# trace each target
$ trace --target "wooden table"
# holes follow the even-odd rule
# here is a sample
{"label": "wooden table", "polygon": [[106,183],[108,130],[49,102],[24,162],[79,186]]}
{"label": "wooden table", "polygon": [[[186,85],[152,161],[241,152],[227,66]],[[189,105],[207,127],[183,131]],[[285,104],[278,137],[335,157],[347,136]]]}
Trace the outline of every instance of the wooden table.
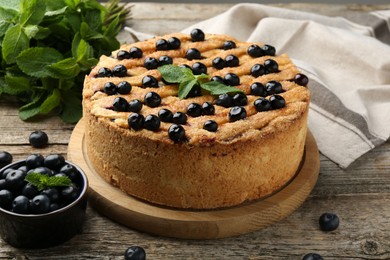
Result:
{"label": "wooden table", "polygon": [[[327,259],[390,259],[390,141],[365,155],[346,170],[341,169],[322,155],[319,180],[310,197],[297,211],[282,221],[262,230],[237,237],[223,239],[202,241],[183,240],[159,237],[135,231],[115,223],[88,207],[87,212],[87,220],[83,234],[77,236],[62,245],[48,249],[36,250],[15,249],[0,239],[0,259],[122,259],[126,248],[132,245],[139,245],[145,248],[149,259],[299,259],[308,252],[317,252]],[[2,98],[0,102],[0,150],[10,151],[16,160],[25,158],[27,154],[39,152],[43,154],[58,153],[66,155],[68,141],[74,126],[63,123],[58,117],[42,118],[36,121],[24,122],[18,118],[16,101]],[[229,8],[232,5],[182,4],[159,4],[135,3],[133,10],[133,19],[129,24],[136,30],[154,34],[164,34],[182,29],[200,20],[211,17]],[[299,10],[316,12],[333,16],[338,15],[352,15],[357,12],[381,9],[390,9],[390,5],[373,6],[353,5],[284,4],[279,6]],[[323,212],[336,212],[340,218],[341,222],[339,229],[329,233],[319,231],[318,218]],[[38,129],[46,131],[50,139],[50,145],[46,148],[39,150],[32,148],[28,143],[28,137],[31,132]]]}

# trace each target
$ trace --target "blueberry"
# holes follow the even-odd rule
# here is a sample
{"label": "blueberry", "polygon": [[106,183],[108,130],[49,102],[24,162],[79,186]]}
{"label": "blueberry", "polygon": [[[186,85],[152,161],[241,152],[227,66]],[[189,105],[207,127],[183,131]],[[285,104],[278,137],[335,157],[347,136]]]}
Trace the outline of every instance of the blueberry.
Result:
{"label": "blueberry", "polygon": [[49,212],[50,212],[60,209],[60,205],[56,203],[51,203],[49,207]]}
{"label": "blueberry", "polygon": [[233,104],[233,100],[231,96],[225,93],[226,94],[223,94],[219,95],[216,101],[215,100],[215,104],[221,106],[226,107],[224,108],[231,107]]}
{"label": "blueberry", "polygon": [[124,256],[125,260],[144,260],[146,259],[146,255],[145,251],[142,247],[138,246],[130,246],[125,252]]}
{"label": "blueberry", "polygon": [[184,128],[180,125],[176,124],[172,124],[169,128],[168,131],[168,135],[171,140],[176,143],[181,142],[185,140],[185,132]]}
{"label": "blueberry", "polygon": [[143,54],[142,50],[140,48],[136,47],[132,47],[129,52],[132,59],[133,58],[141,58]]}
{"label": "blueberry", "polygon": [[128,112],[129,110],[129,104],[125,98],[121,97],[116,97],[113,101],[112,106],[114,111],[123,112]]}
{"label": "blueberry", "polygon": [[107,94],[108,95],[115,95],[117,92],[117,87],[114,83],[110,82],[106,82],[104,85],[103,90],[103,92]]}
{"label": "blueberry", "polygon": [[158,116],[162,122],[172,122],[173,117],[173,113],[169,110],[164,108],[165,109],[161,109],[158,113]]}
{"label": "blueberry", "polygon": [[199,86],[198,84],[194,86],[190,91],[187,96],[187,98],[201,96],[201,89],[200,84]]}
{"label": "blueberry", "polygon": [[228,50],[231,49],[236,48],[236,46],[235,42],[231,41],[226,41],[225,43],[224,41],[223,48],[224,50]]}
{"label": "blueberry", "polygon": [[265,71],[267,74],[271,73],[275,73],[279,72],[278,64],[275,60],[271,59],[267,59],[266,61],[265,59],[264,65]]}
{"label": "blueberry", "polygon": [[1,152],[0,153],[0,168],[2,168],[7,165],[11,163],[13,159],[13,157],[9,152],[3,151]]}
{"label": "blueberry", "polygon": [[3,178],[1,179],[5,179],[8,173],[14,170],[13,168],[8,168],[6,169],[2,172],[0,174],[0,179]]}
{"label": "blueberry", "polygon": [[7,183],[5,179],[0,179],[0,190],[8,188],[7,187]]}
{"label": "blueberry", "polygon": [[264,65],[258,64],[256,64],[252,66],[251,71],[251,75],[254,77],[258,77],[264,75],[266,72]]}
{"label": "blueberry", "polygon": [[128,118],[128,122],[129,128],[136,130],[141,130],[143,127],[145,119],[143,115],[141,114],[135,113],[131,113]]}
{"label": "blueberry", "polygon": [[113,73],[112,72],[109,68],[103,67],[99,69],[97,74],[96,77],[112,77]]}
{"label": "blueberry", "polygon": [[44,166],[50,169],[56,171],[54,170],[59,170],[65,163],[65,159],[62,155],[56,154],[51,154],[46,157],[44,161]]}
{"label": "blueberry", "polygon": [[256,83],[251,84],[250,89],[250,93],[251,95],[260,96],[264,97],[267,96],[267,93],[263,84],[259,82],[254,82]]}
{"label": "blueberry", "polygon": [[202,106],[196,103],[190,103],[188,107],[187,108],[187,114],[192,117],[198,117],[202,115]]}
{"label": "blueberry", "polygon": [[278,94],[283,92],[282,85],[280,82],[276,81],[270,81],[266,83],[265,87],[268,95]]}
{"label": "blueberry", "polygon": [[23,165],[19,167],[18,170],[20,170],[26,173],[28,170],[28,169],[26,165]]}
{"label": "blueberry", "polygon": [[147,75],[143,77],[142,82],[142,87],[145,88],[150,87],[155,88],[159,86],[158,84],[158,80],[154,77],[150,75]]}
{"label": "blueberry", "polygon": [[137,99],[136,99],[129,101],[129,111],[132,112],[139,112],[142,108],[143,105],[141,101]]}
{"label": "blueberry", "polygon": [[179,49],[181,44],[181,42],[178,38],[174,37],[172,37],[167,40],[168,41],[169,49],[173,50],[175,49]]}
{"label": "blueberry", "polygon": [[199,50],[195,48],[191,48],[189,49],[188,49],[185,55],[185,56],[188,60],[201,59],[201,54]]}
{"label": "blueberry", "polygon": [[248,101],[247,97],[243,92],[239,92],[235,94],[232,99],[233,99],[233,104],[236,106],[243,106],[247,105]]}
{"label": "blueberry", "polygon": [[123,65],[117,65],[113,68],[112,72],[114,76],[119,77],[123,77],[127,76],[127,68]]}
{"label": "blueberry", "polygon": [[204,123],[203,128],[204,129],[211,132],[216,132],[218,128],[218,124],[213,120],[208,120]]}
{"label": "blueberry", "polygon": [[183,68],[190,69],[191,71],[191,67],[189,65],[185,64],[178,65],[180,66],[178,67]]}
{"label": "blueberry", "polygon": [[320,255],[316,253],[309,253],[305,255],[304,255],[302,259],[303,260],[323,260],[323,257]]}
{"label": "blueberry", "polygon": [[27,214],[29,211],[29,200],[26,196],[22,195],[19,195],[13,200],[12,205],[12,211],[16,213],[23,214]]}
{"label": "blueberry", "polygon": [[11,191],[6,189],[2,189],[4,190],[0,190],[0,207],[7,210],[11,208],[13,199],[13,195]]}
{"label": "blueberry", "polygon": [[173,63],[173,62],[172,58],[166,55],[162,55],[164,56],[159,57],[158,62],[158,66],[169,65]]}
{"label": "blueberry", "polygon": [[225,60],[220,57],[217,57],[213,59],[212,63],[213,67],[219,70],[220,70],[226,67],[226,64]]}
{"label": "blueberry", "polygon": [[169,45],[167,41],[164,39],[158,39],[155,44],[156,46],[156,50],[158,51],[163,50],[167,50],[169,49]]}
{"label": "blueberry", "polygon": [[33,173],[33,172],[36,173],[44,174],[50,176],[54,175],[53,174],[53,171],[47,167],[38,167],[33,169],[32,169],[27,172],[27,175]]}
{"label": "blueberry", "polygon": [[192,41],[195,42],[200,41],[204,41],[205,39],[205,35],[203,31],[199,29],[193,29],[190,34],[191,36]]}
{"label": "blueberry", "polygon": [[172,122],[176,124],[180,124],[182,125],[186,124],[187,120],[187,117],[185,113],[181,112],[176,112],[173,114],[172,121]]}
{"label": "blueberry", "polygon": [[148,92],[144,97],[144,104],[150,107],[158,107],[161,103],[161,97],[155,92]]}
{"label": "blueberry", "polygon": [[257,99],[254,102],[254,104],[255,108],[258,112],[267,111],[271,109],[271,105],[269,101],[265,98],[263,97],[261,97]]}
{"label": "blueberry", "polygon": [[285,107],[285,103],[286,104],[285,100],[282,96],[275,94],[276,95],[272,95],[269,99],[269,103],[270,101],[271,106],[273,109],[277,109]]}
{"label": "blueberry", "polygon": [[209,102],[204,102],[202,105],[202,113],[205,115],[214,115],[215,113],[215,108],[213,104]]}
{"label": "blueberry", "polygon": [[243,119],[245,118],[247,114],[245,108],[244,108],[240,106],[236,106],[232,108],[231,109],[229,112],[229,120],[232,122]]}
{"label": "blueberry", "polygon": [[232,73],[229,73],[224,76],[224,83],[229,86],[236,86],[240,84],[240,79],[236,74]]}
{"label": "blueberry", "polygon": [[59,174],[60,173],[66,174],[64,175],[68,177],[74,182],[75,182],[79,181],[80,177],[80,175],[77,169],[77,168],[70,164],[66,163],[66,164],[62,166],[59,170]]}
{"label": "blueberry", "polygon": [[260,57],[265,55],[265,51],[257,45],[253,44],[248,47],[247,52],[250,56],[256,58],[256,57]]}
{"label": "blueberry", "polygon": [[44,164],[44,157],[40,154],[32,154],[27,157],[25,162],[28,169],[31,169],[43,166]]}
{"label": "blueberry", "polygon": [[36,196],[39,195],[39,192],[36,186],[32,185],[31,183],[27,183],[22,189],[22,195],[26,196],[27,198],[31,199]]}
{"label": "blueberry", "polygon": [[227,68],[228,67],[235,67],[239,66],[239,60],[237,56],[231,54],[231,55],[226,56],[225,60]]}
{"label": "blueberry", "polygon": [[42,195],[46,195],[49,199],[51,203],[56,202],[59,200],[60,196],[59,190],[58,189],[54,187],[50,187],[43,190],[41,192]]}
{"label": "blueberry", "polygon": [[265,44],[267,45],[264,45],[260,48],[264,51],[264,55],[273,56],[275,56],[276,51],[275,47]]}
{"label": "blueberry", "polygon": [[29,137],[29,143],[35,148],[40,148],[45,147],[48,143],[48,135],[43,131],[39,130],[31,133]]}
{"label": "blueberry", "polygon": [[129,59],[131,58],[131,56],[129,52],[125,50],[119,50],[117,53],[117,58],[118,60]]}
{"label": "blueberry", "polygon": [[319,221],[320,229],[323,231],[332,231],[338,228],[339,224],[339,219],[337,215],[333,213],[325,213],[320,216]]}
{"label": "blueberry", "polygon": [[80,193],[79,189],[73,186],[69,186],[64,188],[61,190],[61,195],[60,195],[64,202],[68,204],[76,200],[78,197]]}
{"label": "blueberry", "polygon": [[146,115],[144,122],[144,128],[151,131],[155,131],[159,130],[161,123],[159,118],[155,115],[150,114],[152,115]]}
{"label": "blueberry", "polygon": [[194,75],[207,74],[207,68],[203,63],[199,62],[195,62],[192,66],[192,70]]}
{"label": "blueberry", "polygon": [[307,85],[309,81],[308,77],[305,75],[301,73],[299,73],[295,75],[294,80],[295,83],[302,86],[307,86]]}
{"label": "blueberry", "polygon": [[30,204],[29,206],[32,213],[37,214],[43,214],[49,212],[50,208],[50,202],[49,198],[45,195],[40,194],[40,195],[35,196],[30,202]]}
{"label": "blueberry", "polygon": [[222,77],[220,76],[213,76],[211,79],[211,81],[214,81],[219,82],[224,84],[224,81]]}
{"label": "blueberry", "polygon": [[119,83],[117,87],[117,92],[120,94],[129,94],[131,92],[132,88],[131,84],[130,83],[126,81],[123,81]]}
{"label": "blueberry", "polygon": [[7,184],[7,187],[11,190],[16,191],[23,187],[24,183],[25,185],[25,181],[24,179],[26,175],[26,173],[20,170],[14,170],[10,172],[9,172],[6,177],[5,179]]}
{"label": "blueberry", "polygon": [[147,57],[144,61],[144,67],[149,70],[152,70],[157,68],[159,64],[158,63],[157,59],[156,59],[152,57]]}

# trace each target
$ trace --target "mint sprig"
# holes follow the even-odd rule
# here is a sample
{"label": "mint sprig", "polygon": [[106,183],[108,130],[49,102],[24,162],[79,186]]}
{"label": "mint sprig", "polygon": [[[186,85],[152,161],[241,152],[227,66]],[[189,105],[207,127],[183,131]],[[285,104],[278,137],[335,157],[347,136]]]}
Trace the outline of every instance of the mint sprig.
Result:
{"label": "mint sprig", "polygon": [[71,179],[67,176],[49,176],[45,174],[37,173],[33,172],[33,173],[28,174],[25,178],[26,181],[33,185],[37,187],[39,191],[43,190],[51,187],[69,186],[73,185]]}
{"label": "mint sprig", "polygon": [[177,65],[165,65],[158,68],[159,72],[161,73],[162,77],[166,82],[179,84],[178,95],[179,99],[185,99],[193,88],[198,85],[202,88],[202,90],[212,95],[218,95],[228,93],[239,92],[243,91],[233,86],[228,86],[220,82],[214,81],[210,81],[210,76],[205,74],[194,75],[190,68],[175,66]]}

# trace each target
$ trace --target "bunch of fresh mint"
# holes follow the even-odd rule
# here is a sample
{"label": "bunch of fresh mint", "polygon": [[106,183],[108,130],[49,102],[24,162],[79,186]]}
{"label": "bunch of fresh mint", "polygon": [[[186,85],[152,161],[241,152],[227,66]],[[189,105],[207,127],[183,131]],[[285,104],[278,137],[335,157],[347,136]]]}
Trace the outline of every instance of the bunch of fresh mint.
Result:
{"label": "bunch of fresh mint", "polygon": [[116,37],[129,15],[130,10],[124,6],[119,4],[119,0],[110,0],[105,7],[95,0],[0,0],[0,50],[1,54],[0,73],[0,96],[6,94],[16,96],[24,103],[19,110],[20,119],[26,120],[37,115],[44,115],[53,112],[58,113],[65,122],[73,123],[78,121],[81,116],[81,94],[84,77],[97,62],[98,57],[119,48],[119,44]]}

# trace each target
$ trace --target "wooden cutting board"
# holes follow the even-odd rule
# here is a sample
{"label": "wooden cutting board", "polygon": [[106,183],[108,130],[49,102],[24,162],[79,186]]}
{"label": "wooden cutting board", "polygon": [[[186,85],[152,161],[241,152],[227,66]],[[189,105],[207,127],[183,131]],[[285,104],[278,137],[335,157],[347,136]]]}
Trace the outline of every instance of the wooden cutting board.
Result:
{"label": "wooden cutting board", "polygon": [[104,181],[97,173],[87,156],[84,135],[85,122],[82,118],[76,126],[70,138],[68,149],[68,159],[82,168],[88,177],[90,194],[89,203],[102,214],[113,220],[130,228],[157,235],[179,238],[192,239],[213,239],[234,236],[259,230],[285,218],[300,206],[309,195],[316,183],[318,177],[320,164],[318,149],[315,140],[309,130],[307,137],[304,157],[302,165],[299,171],[291,182],[278,192],[264,199],[229,208],[216,210],[181,210],[153,205],[129,196],[117,188]]}

